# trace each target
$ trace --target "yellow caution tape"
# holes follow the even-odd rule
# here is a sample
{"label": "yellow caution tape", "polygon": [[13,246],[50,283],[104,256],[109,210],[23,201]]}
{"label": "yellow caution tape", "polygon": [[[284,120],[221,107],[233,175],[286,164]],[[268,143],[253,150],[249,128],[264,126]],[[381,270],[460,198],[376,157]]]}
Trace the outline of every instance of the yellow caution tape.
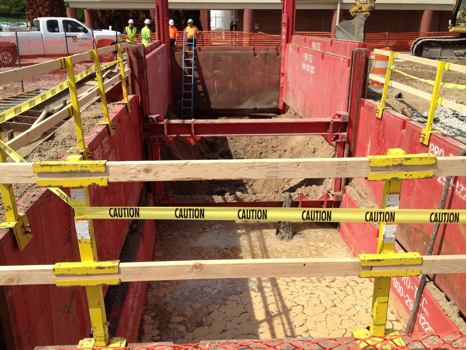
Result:
{"label": "yellow caution tape", "polygon": [[453,223],[466,224],[466,212],[461,210],[423,210],[399,209],[395,210],[381,209],[316,209],[294,208],[251,208],[211,207],[205,208],[199,207],[82,207],[75,209],[75,219],[144,219],[167,220],[212,220],[235,221],[239,220],[246,221],[276,221],[313,222],[354,222],[387,223]]}
{"label": "yellow caution tape", "polygon": [[[434,86],[435,82],[436,81],[428,80],[424,79],[413,76],[398,70],[392,68],[392,70],[403,75],[408,77]],[[463,85],[451,83],[444,83],[442,81],[440,87],[462,90],[466,90],[466,85]]]}
{"label": "yellow caution tape", "polygon": [[[7,121],[15,117],[39,104],[49,99],[63,91],[68,88],[68,81],[66,81],[29,100],[15,106],[7,110],[0,113],[0,123]],[[75,76],[76,82],[80,81],[94,72],[95,67],[93,66]],[[101,69],[106,69],[115,64],[119,62],[118,60],[105,64],[106,65],[101,65]]]}

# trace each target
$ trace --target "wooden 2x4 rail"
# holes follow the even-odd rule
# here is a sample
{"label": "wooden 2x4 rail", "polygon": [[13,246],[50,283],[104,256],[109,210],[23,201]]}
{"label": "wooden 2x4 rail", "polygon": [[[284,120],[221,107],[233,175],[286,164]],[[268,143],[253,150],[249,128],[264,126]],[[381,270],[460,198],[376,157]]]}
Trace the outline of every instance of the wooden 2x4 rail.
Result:
{"label": "wooden 2x4 rail", "polygon": [[365,271],[394,271],[410,269],[420,269],[422,274],[450,274],[466,272],[466,255],[452,255],[448,256],[422,256],[422,265],[362,266],[360,258],[322,258],[300,259],[244,259],[222,260],[185,261],[120,263],[118,267],[118,273],[87,274],[71,275],[54,275],[54,265],[0,266],[0,285],[39,285],[78,280],[83,284],[90,280],[118,279],[122,282],[184,280],[207,279],[240,278],[295,277],[358,276]]}
{"label": "wooden 2x4 rail", "polygon": [[[50,71],[64,68],[62,64],[62,59],[60,58],[51,61],[38,64],[22,68],[20,68],[0,73],[0,81],[2,85],[25,79],[50,72]],[[73,64],[92,59],[91,51],[87,52],[78,54],[71,56]],[[116,52],[118,49],[118,45],[112,45],[97,50],[98,54],[100,55],[114,51]],[[127,44],[121,44],[123,49],[129,46]]]}
{"label": "wooden 2x4 rail", "polygon": [[[433,176],[466,176],[466,157],[437,157],[435,164],[417,165],[405,165],[378,167],[371,167],[369,158],[332,158],[310,159],[274,159],[252,160],[194,160],[172,161],[131,161],[123,162],[113,161],[105,163],[105,172],[67,172],[65,167],[70,165],[70,162],[4,163],[0,163],[0,183],[35,183],[40,180],[62,181],[80,179],[106,179],[111,182],[185,181],[216,180],[255,179],[349,178],[368,177],[369,174],[395,174],[413,172],[434,171]],[[42,166],[50,166],[52,170],[48,172],[34,172],[35,165]]]}

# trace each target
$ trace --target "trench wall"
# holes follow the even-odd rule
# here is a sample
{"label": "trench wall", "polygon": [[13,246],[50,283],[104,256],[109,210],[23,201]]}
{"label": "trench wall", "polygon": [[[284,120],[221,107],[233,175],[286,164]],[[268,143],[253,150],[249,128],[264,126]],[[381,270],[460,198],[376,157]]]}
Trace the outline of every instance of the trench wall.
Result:
{"label": "trench wall", "polygon": [[166,45],[162,45],[149,52],[146,52],[146,76],[148,88],[148,106],[149,114],[159,114],[164,117],[169,105],[170,97],[169,70],[167,69],[169,62],[167,50],[168,49]]}
{"label": "trench wall", "polygon": [[[419,143],[419,136],[424,126],[394,111],[385,111],[381,120],[375,118],[377,103],[362,99],[361,103],[354,157],[364,157],[371,155],[385,155],[390,148],[402,148],[407,154],[422,153],[430,153],[440,156],[455,156],[466,146],[450,138],[437,134],[431,135],[429,147]],[[400,208],[423,209],[438,209],[445,180],[444,176],[428,180],[404,181],[401,195]],[[373,224],[342,223],[341,234],[355,254],[376,252],[378,230]],[[426,289],[417,321],[418,330],[422,332],[433,330],[437,332],[455,329],[453,323],[447,318]],[[465,225],[450,224],[440,226],[433,253],[437,255],[466,254]],[[397,230],[397,240],[405,250],[425,254],[434,224],[399,224]],[[412,306],[415,293],[419,283],[417,277],[393,279],[391,300],[402,320],[407,321]],[[449,298],[455,302],[463,314],[465,314],[465,298],[466,278],[465,274],[446,274],[433,277],[435,282]],[[454,177],[447,198],[446,209],[466,209],[466,177]],[[374,203],[382,203],[383,182],[370,182],[360,178],[356,180]],[[347,198],[342,206],[352,208],[356,206],[355,202]]]}
{"label": "trench wall", "polygon": [[[349,97],[351,93],[351,55],[353,49],[365,48],[365,43],[345,41],[323,38],[301,36],[295,35],[292,39],[292,43],[287,45],[285,61],[286,70],[283,93],[284,102],[291,107],[304,118],[332,118],[339,111],[348,111]],[[364,73],[356,79],[364,79]]]}
{"label": "trench wall", "polygon": [[[279,81],[281,58],[280,50],[273,47],[253,47],[224,47],[220,48],[210,47],[200,47],[195,58],[195,78],[194,105],[195,113],[210,111],[234,110],[271,111],[277,112],[279,99]],[[176,51],[171,57],[172,90],[175,103],[181,99],[182,85],[182,51]]]}
{"label": "trench wall", "polygon": [[[121,337],[127,339],[127,343],[134,343],[138,342],[139,332],[143,312],[146,299],[146,294],[149,282],[144,281],[142,282],[134,282],[130,283],[124,304],[118,307],[116,321],[118,324],[115,334],[116,337]],[[140,241],[136,259],[137,262],[151,261],[154,253],[156,225],[155,220],[145,220],[144,228],[140,235]],[[149,202],[149,206],[154,206],[154,200],[151,194],[147,194],[152,197]]]}
{"label": "trench wall", "polygon": [[[79,340],[90,335],[90,322],[85,291],[83,287],[61,288],[51,285],[37,286],[9,286],[0,288],[0,307],[3,331],[8,349],[33,349],[36,345],[77,344]],[[80,260],[72,209],[54,194],[44,189],[40,195],[27,193],[18,201],[20,210],[29,207],[26,211],[33,234],[33,239],[23,251],[19,253],[12,231],[2,232],[0,236],[0,265],[23,265],[54,264],[58,262],[71,262]],[[114,137],[110,137],[106,126],[95,126],[85,138],[95,160],[113,160],[126,161],[143,159],[138,102],[138,96],[131,96],[130,101],[132,108],[129,115],[125,105],[119,105],[112,112],[110,116],[116,128]],[[130,224],[130,220],[95,220],[94,224],[98,250],[99,260],[111,260],[118,259]],[[136,206],[144,183],[111,183],[105,187],[94,187],[90,189],[91,205],[96,206]],[[154,237],[154,228],[149,228],[152,233]]]}

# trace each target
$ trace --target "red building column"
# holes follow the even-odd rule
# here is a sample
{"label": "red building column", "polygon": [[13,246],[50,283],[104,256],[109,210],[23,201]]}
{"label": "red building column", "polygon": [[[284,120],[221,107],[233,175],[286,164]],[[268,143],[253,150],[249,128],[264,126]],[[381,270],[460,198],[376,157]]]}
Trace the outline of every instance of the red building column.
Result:
{"label": "red building column", "polygon": [[94,29],[94,11],[92,10],[85,9],[84,11],[85,21],[85,25],[90,28],[93,29]]}
{"label": "red building column", "polygon": [[203,30],[204,31],[210,31],[211,27],[211,21],[210,14],[210,10],[200,10],[200,19]]}
{"label": "red building column", "polygon": [[433,17],[433,10],[424,10],[422,16],[419,32],[430,32],[431,30],[432,21]]}
{"label": "red building column", "polygon": [[254,32],[254,10],[252,9],[246,9],[244,10],[243,27],[243,32]]}
{"label": "red building column", "polygon": [[78,19],[77,10],[77,8],[75,8],[67,7],[66,9],[67,17],[70,18]]}
{"label": "red building column", "polygon": [[[336,27],[338,23],[342,22],[344,14],[344,12],[345,11],[341,10],[334,9],[333,11],[331,27],[331,36],[334,37],[334,32]],[[339,17],[338,15],[339,12]]]}

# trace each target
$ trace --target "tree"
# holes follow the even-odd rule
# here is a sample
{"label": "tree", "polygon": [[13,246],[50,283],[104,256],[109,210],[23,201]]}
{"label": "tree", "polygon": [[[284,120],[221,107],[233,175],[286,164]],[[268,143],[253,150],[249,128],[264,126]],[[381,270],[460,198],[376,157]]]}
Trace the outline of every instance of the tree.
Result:
{"label": "tree", "polygon": [[0,3],[0,10],[3,12],[8,12],[12,14],[16,12],[24,12],[26,7],[25,2],[25,0],[2,0]]}
{"label": "tree", "polygon": [[28,20],[32,22],[33,19],[39,17],[61,17],[66,16],[65,4],[63,0],[26,0],[26,6],[27,10],[26,12]]}

